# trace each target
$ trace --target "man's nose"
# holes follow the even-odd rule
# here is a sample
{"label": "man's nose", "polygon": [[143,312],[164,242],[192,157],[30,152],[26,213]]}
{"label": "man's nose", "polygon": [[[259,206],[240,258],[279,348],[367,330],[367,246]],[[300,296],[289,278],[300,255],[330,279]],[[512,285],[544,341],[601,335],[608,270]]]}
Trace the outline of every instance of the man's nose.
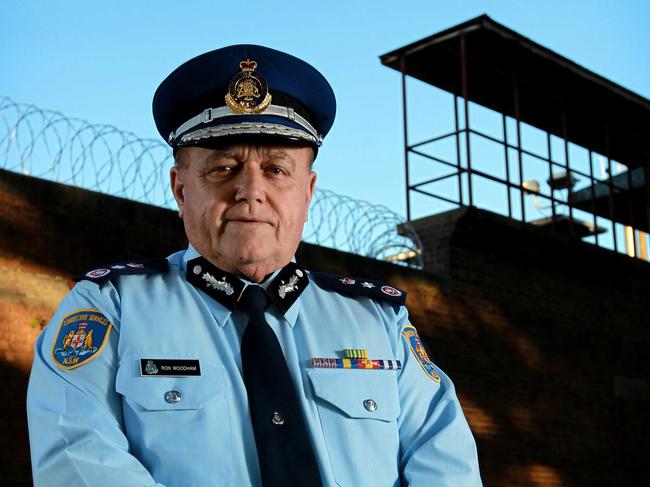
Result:
{"label": "man's nose", "polygon": [[261,202],[265,201],[264,176],[260,167],[250,165],[245,165],[245,166],[236,177],[235,197],[236,201]]}

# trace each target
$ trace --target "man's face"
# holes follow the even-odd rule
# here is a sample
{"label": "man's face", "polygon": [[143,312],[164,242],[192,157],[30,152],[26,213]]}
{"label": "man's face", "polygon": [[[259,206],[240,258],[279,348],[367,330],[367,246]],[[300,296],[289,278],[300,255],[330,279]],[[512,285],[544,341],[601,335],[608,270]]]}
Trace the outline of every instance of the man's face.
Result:
{"label": "man's face", "polygon": [[225,271],[243,274],[256,281],[288,263],[298,247],[317,175],[309,169],[313,155],[312,148],[274,145],[234,144],[220,149],[188,147],[179,149],[176,166],[171,169],[172,189],[182,214],[186,233],[190,242],[204,257]]}

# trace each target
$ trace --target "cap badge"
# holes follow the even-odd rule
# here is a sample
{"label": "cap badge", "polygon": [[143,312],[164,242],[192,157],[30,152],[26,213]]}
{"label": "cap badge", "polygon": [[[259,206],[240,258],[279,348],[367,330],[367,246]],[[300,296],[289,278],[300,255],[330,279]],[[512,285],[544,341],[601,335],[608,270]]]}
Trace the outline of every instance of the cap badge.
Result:
{"label": "cap badge", "polygon": [[272,98],[269,93],[267,83],[263,76],[255,71],[257,67],[257,62],[249,59],[245,59],[239,63],[241,71],[233,76],[229,84],[228,91],[225,97],[226,104],[233,112],[248,114],[261,112],[269,106]]}

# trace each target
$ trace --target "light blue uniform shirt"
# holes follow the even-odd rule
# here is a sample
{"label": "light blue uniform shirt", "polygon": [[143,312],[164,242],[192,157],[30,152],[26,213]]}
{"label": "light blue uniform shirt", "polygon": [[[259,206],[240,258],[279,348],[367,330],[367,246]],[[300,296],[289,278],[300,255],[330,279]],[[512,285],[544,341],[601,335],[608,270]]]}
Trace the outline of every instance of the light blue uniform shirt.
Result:
{"label": "light blue uniform shirt", "polygon": [[[79,282],[64,300],[37,342],[28,393],[28,414],[33,473],[35,486],[150,487],[260,486],[259,465],[241,368],[240,343],[248,319],[241,311],[231,311],[186,281],[185,263],[198,255],[192,247],[169,257],[169,272],[118,277],[102,285],[87,280]],[[348,296],[321,288],[313,279],[283,317],[274,305],[267,310],[266,319],[277,335],[298,393],[323,483],[327,486],[454,486],[481,486],[475,443],[448,376],[436,368],[440,383],[429,377],[401,332],[409,325],[406,308],[361,296]],[[69,371],[58,366],[52,354],[62,319],[76,310],[97,309],[113,324],[101,350],[84,364]],[[337,357],[346,348],[367,349],[370,359],[401,360],[402,370],[327,369],[310,367],[312,357]],[[202,375],[194,377],[141,377],[141,358],[199,360]],[[181,392],[180,402],[166,402],[165,393],[173,390]],[[363,401],[375,400],[377,410],[367,411]]]}

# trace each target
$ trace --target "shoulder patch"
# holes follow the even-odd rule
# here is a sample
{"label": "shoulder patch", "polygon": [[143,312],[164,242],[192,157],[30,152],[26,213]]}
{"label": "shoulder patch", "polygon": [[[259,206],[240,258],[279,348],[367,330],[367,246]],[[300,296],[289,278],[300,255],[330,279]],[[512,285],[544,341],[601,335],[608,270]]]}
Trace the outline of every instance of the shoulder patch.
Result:
{"label": "shoulder patch", "polygon": [[168,262],[166,258],[153,258],[155,259],[134,260],[97,267],[92,269],[81,275],[74,278],[75,281],[88,280],[98,283],[100,285],[115,277],[123,275],[151,274],[156,273],[166,273],[169,267]]}
{"label": "shoulder patch", "polygon": [[407,293],[386,283],[372,279],[352,277],[347,277],[312,271],[310,273],[316,283],[322,288],[338,292],[342,294],[355,295],[360,295],[379,300],[387,301],[396,305],[404,305],[406,299]]}
{"label": "shoulder patch", "polygon": [[61,321],[52,349],[52,357],[56,365],[64,369],[74,369],[85,364],[100,354],[108,337],[112,326],[109,320],[97,309],[80,309],[64,316]]}
{"label": "shoulder patch", "polygon": [[436,373],[434,365],[430,359],[414,326],[409,323],[404,328],[402,332],[403,337],[409,345],[411,351],[427,376],[439,383],[441,380],[440,376]]}

